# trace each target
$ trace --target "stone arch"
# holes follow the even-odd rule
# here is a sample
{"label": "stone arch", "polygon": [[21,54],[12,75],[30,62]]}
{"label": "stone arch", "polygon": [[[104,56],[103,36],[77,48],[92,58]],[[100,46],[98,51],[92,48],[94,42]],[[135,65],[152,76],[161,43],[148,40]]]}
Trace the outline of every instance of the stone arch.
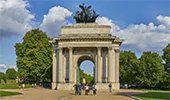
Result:
{"label": "stone arch", "polygon": [[[93,62],[94,66],[95,65],[95,61],[94,57],[93,57],[90,55],[82,55],[78,57],[75,63],[77,63],[76,66],[75,70],[76,74],[75,72],[76,76],[75,74],[76,78],[75,77],[77,84],[80,80],[79,79],[79,69],[82,62],[86,60],[91,60],[89,61]],[[94,78],[95,80],[95,75]],[[95,69],[95,66],[94,67]],[[95,73],[95,72],[94,71],[94,73]]]}
{"label": "stone arch", "polygon": [[119,53],[120,49],[119,48],[123,40],[122,40],[115,36],[112,36],[110,32],[111,28],[112,27],[108,26],[99,25],[95,23],[88,23],[84,24],[80,23],[78,23],[71,26],[63,26],[61,29],[61,34],[59,37],[55,37],[52,41],[51,39],[50,42],[53,46],[53,76],[52,89],[65,90],[63,89],[67,90],[74,89],[73,86],[76,82],[76,70],[84,60],[89,60],[93,62],[96,74],[95,72],[95,82],[97,85],[98,89],[108,89],[108,84],[111,83],[114,90],[115,89],[119,89]]}
{"label": "stone arch", "polygon": [[91,61],[95,64],[95,61],[93,57],[89,55],[84,55],[80,56],[77,60],[77,67],[79,67],[82,62],[86,60],[90,60]]}

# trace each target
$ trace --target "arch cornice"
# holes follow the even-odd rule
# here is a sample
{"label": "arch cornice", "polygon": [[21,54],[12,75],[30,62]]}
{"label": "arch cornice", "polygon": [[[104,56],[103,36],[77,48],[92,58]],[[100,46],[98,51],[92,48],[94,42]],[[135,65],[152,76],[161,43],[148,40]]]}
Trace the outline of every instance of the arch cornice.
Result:
{"label": "arch cornice", "polygon": [[124,41],[120,39],[115,36],[105,35],[107,36],[95,35],[75,35],[77,36],[73,35],[66,35],[62,36],[63,35],[60,36],[55,38],[51,41],[49,42],[53,44],[55,43],[62,42],[70,42],[85,41],[112,41],[110,42],[115,43],[118,44],[116,43],[120,44]]}

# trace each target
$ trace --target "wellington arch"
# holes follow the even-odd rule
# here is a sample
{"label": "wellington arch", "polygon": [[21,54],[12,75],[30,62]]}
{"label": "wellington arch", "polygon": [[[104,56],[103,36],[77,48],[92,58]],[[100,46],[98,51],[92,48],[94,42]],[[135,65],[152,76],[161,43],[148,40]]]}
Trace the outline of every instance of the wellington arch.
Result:
{"label": "wellington arch", "polygon": [[97,85],[99,90],[106,89],[108,89],[108,84],[111,83],[113,89],[119,89],[119,59],[120,45],[124,41],[115,36],[112,36],[111,31],[111,27],[106,25],[99,25],[96,23],[76,23],[71,26],[62,26],[61,29],[61,35],[60,35],[49,42],[53,45],[53,74],[52,89],[63,90],[69,90],[74,89],[73,85],[80,81],[77,74],[77,70],[80,66],[81,62],[85,60],[89,60],[93,62],[94,64],[94,74],[95,72],[94,78],[95,82]]}

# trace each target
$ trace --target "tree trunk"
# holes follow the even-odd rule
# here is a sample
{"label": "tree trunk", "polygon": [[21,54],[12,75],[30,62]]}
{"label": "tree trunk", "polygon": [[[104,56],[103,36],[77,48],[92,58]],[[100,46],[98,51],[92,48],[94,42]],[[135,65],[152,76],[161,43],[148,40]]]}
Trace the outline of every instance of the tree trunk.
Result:
{"label": "tree trunk", "polygon": [[37,76],[36,81],[36,83],[39,84],[39,78]]}

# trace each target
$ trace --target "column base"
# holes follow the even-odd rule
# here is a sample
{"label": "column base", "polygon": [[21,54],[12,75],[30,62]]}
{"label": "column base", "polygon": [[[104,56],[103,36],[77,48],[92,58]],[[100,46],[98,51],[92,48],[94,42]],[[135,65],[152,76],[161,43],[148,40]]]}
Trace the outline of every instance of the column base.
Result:
{"label": "column base", "polygon": [[[96,83],[98,91],[99,90],[109,90],[109,87],[108,86],[110,83]],[[112,83],[111,82],[112,88],[113,90],[117,90],[120,89],[120,84],[118,83]]]}
{"label": "column base", "polygon": [[[74,87],[72,87],[76,84],[74,83],[60,83],[52,82],[52,89],[59,90],[74,90]],[[99,90],[107,90],[110,88],[108,86],[110,83],[96,83],[98,91]],[[111,83],[112,87],[113,90],[119,90],[120,88],[120,84],[118,83]]]}
{"label": "column base", "polygon": [[51,85],[53,90],[56,90],[57,88],[57,82],[52,82]]}
{"label": "column base", "polygon": [[115,87],[115,90],[119,90],[120,88],[120,83],[114,83]]}
{"label": "column base", "polygon": [[74,81],[69,81],[69,83],[74,83]]}
{"label": "column base", "polygon": [[74,87],[72,87],[76,84],[74,83],[52,83],[52,89],[59,90],[74,90]]}

